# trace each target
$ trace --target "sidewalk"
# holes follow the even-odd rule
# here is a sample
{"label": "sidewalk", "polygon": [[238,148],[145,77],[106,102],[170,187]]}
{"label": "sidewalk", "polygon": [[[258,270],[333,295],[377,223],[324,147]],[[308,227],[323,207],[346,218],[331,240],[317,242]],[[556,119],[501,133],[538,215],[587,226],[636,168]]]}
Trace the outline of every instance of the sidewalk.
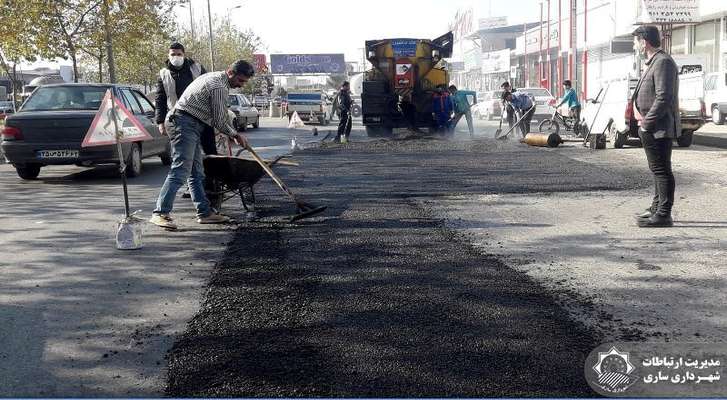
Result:
{"label": "sidewalk", "polygon": [[698,130],[694,132],[693,143],[700,145],[721,148],[727,148],[727,125],[716,125],[710,121]]}

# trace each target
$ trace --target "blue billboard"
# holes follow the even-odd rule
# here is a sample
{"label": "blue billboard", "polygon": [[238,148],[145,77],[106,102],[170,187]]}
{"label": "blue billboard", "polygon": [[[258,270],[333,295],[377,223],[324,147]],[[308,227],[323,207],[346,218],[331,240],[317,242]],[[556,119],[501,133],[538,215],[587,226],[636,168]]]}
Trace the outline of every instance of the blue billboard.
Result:
{"label": "blue billboard", "polygon": [[271,71],[274,74],[342,74],[346,72],[346,67],[344,54],[273,54],[270,56],[271,62]]}

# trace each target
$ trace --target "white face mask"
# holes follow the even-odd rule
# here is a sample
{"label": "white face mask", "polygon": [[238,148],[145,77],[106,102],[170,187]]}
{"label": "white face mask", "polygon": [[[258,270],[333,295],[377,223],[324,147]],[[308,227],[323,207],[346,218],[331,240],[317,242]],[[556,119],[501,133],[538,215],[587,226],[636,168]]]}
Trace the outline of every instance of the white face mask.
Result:
{"label": "white face mask", "polygon": [[184,62],[184,57],[182,56],[169,56],[169,61],[173,66],[178,67],[182,66]]}

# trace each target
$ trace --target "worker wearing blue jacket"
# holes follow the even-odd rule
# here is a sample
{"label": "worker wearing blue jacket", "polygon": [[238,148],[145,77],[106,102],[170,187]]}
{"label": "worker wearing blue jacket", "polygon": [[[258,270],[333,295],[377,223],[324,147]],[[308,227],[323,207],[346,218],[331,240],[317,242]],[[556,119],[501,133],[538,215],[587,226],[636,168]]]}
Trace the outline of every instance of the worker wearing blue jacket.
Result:
{"label": "worker wearing blue jacket", "polygon": [[451,127],[453,132],[462,116],[465,116],[468,126],[470,136],[474,136],[474,128],[471,110],[471,105],[468,100],[468,96],[472,96],[474,100],[473,104],[477,104],[476,93],[477,92],[465,90],[458,90],[455,85],[449,86],[449,91],[453,98],[455,115]]}
{"label": "worker wearing blue jacket", "polygon": [[520,129],[524,138],[530,131],[531,121],[535,111],[535,106],[534,99],[529,93],[519,92],[512,93],[503,91],[502,98],[505,104],[512,106],[515,112],[521,115],[520,120]]}
{"label": "worker wearing blue jacket", "polygon": [[567,102],[571,114],[576,120],[580,122],[581,105],[577,97],[576,90],[573,88],[570,80],[564,80],[563,84],[565,91],[564,95],[560,103],[556,107],[556,109]]}
{"label": "worker wearing blue jacket", "polygon": [[432,111],[433,116],[436,123],[437,132],[449,133],[451,130],[451,116],[454,108],[454,104],[448,91],[443,87],[437,87],[433,96]]}

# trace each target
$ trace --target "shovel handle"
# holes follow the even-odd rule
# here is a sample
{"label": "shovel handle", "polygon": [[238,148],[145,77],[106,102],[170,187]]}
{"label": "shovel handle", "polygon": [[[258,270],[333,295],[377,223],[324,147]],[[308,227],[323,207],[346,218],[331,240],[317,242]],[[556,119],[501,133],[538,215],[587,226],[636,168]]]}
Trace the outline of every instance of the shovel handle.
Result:
{"label": "shovel handle", "polygon": [[257,154],[249,144],[244,147],[265,171],[285,193],[297,204],[301,204],[292,192],[283,182],[272,170],[268,164]]}

